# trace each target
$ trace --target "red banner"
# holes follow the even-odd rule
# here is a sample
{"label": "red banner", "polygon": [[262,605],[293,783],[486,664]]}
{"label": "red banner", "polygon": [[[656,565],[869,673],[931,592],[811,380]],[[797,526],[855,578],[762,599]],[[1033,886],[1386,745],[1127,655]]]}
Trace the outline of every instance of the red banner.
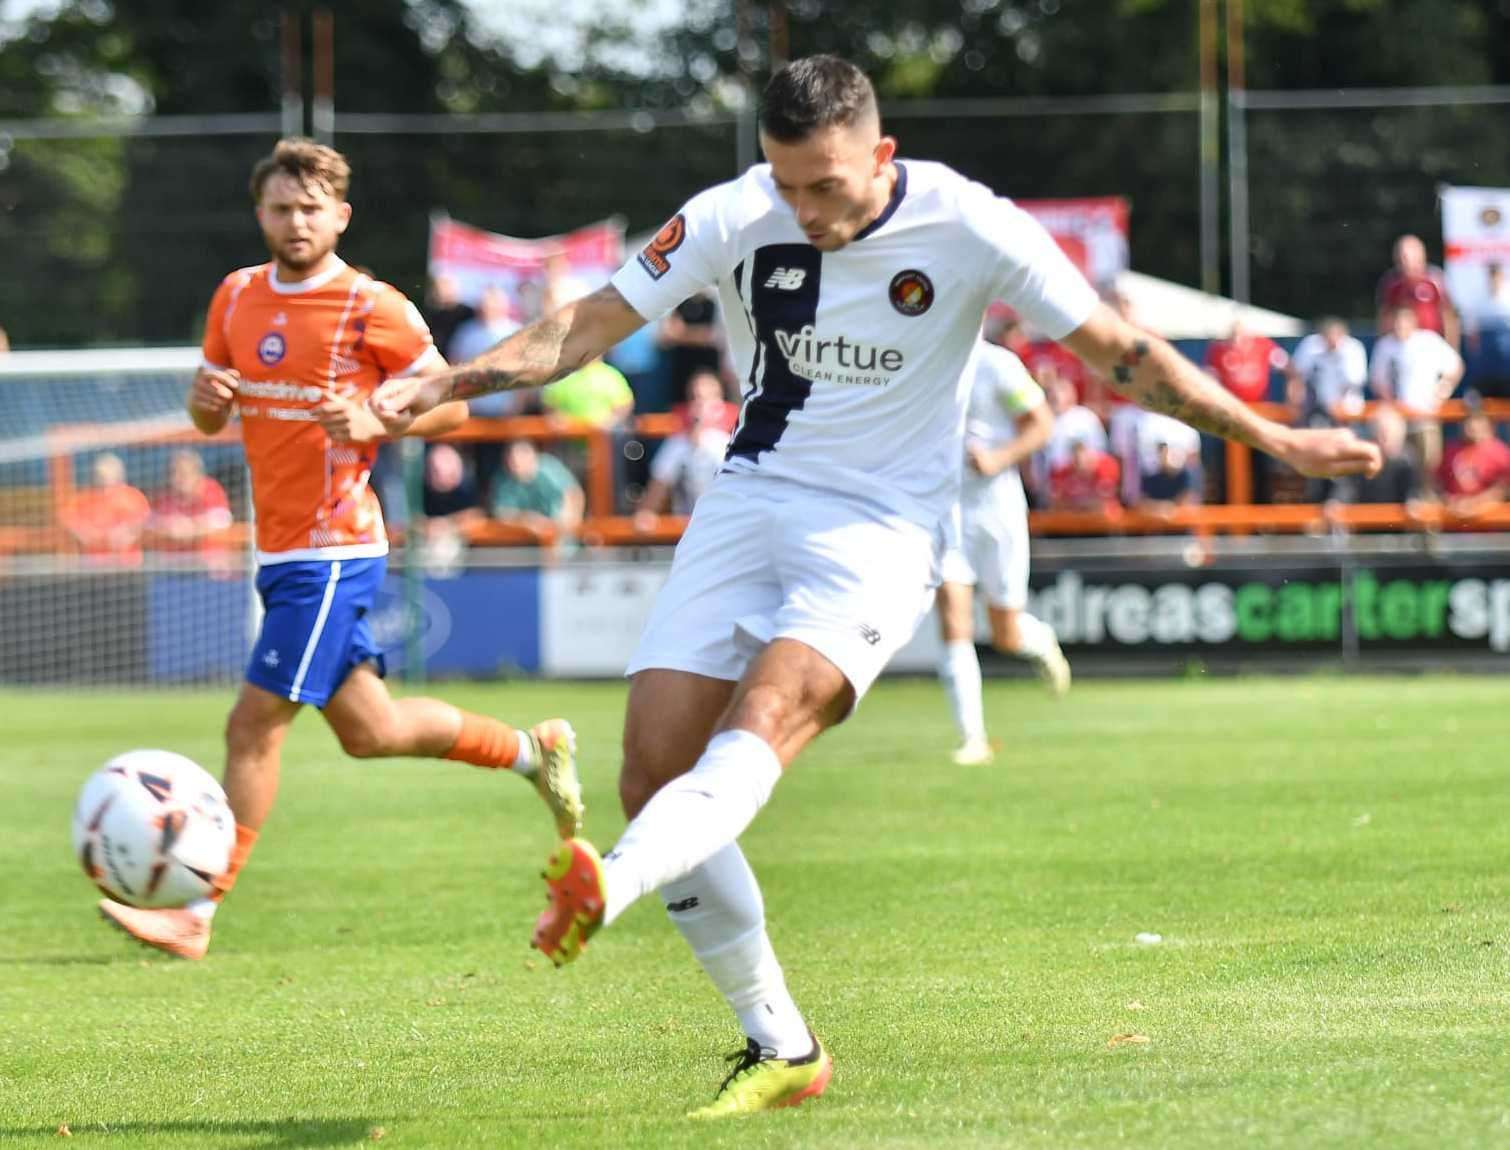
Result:
{"label": "red banner", "polygon": [[1039,221],[1092,284],[1103,290],[1110,288],[1129,265],[1130,204],[1123,197],[1095,197],[1089,198],[1035,200],[1019,200],[1016,204]]}
{"label": "red banner", "polygon": [[551,282],[553,298],[560,304],[602,287],[622,263],[624,248],[623,227],[616,221],[602,221],[563,235],[527,240],[490,232],[440,216],[431,220],[428,263],[431,278],[451,278],[461,300],[475,304],[487,287],[500,287],[512,300],[519,323],[535,319],[539,299],[547,281]]}

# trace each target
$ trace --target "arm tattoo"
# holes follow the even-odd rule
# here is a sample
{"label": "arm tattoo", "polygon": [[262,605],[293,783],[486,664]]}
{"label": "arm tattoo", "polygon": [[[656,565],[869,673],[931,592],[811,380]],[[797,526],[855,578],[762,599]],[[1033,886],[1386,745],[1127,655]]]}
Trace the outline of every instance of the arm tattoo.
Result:
{"label": "arm tattoo", "polygon": [[1125,354],[1113,370],[1114,377],[1118,383],[1124,386],[1131,386],[1133,379],[1133,372],[1149,354],[1149,343],[1145,340],[1139,339],[1134,342],[1132,349]]}
{"label": "arm tattoo", "polygon": [[449,399],[466,399],[501,390],[543,386],[572,373],[604,352],[615,342],[645,322],[610,283],[587,296],[521,330],[475,360],[439,374],[449,387]]}
{"label": "arm tattoo", "polygon": [[521,387],[540,386],[569,373],[575,365],[561,363],[561,353],[570,325],[554,317],[547,317],[517,333],[471,363],[453,370],[451,382],[450,399],[467,399],[493,392]]}
{"label": "arm tattoo", "polygon": [[1251,443],[1251,434],[1227,407],[1236,402],[1224,391],[1204,395],[1177,380],[1174,374],[1155,365],[1156,372],[1152,379],[1135,380],[1135,373],[1150,356],[1152,349],[1147,340],[1137,339],[1131,348],[1113,368],[1113,377],[1118,386],[1142,406],[1173,417],[1199,430],[1228,439]]}

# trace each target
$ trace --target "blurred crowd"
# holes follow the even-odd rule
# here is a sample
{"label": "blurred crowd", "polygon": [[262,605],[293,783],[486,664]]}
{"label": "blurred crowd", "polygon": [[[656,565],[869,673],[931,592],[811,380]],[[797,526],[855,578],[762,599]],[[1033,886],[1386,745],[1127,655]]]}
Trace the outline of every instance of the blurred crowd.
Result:
{"label": "blurred crowd", "polygon": [[[568,421],[605,430],[613,437],[615,512],[631,516],[638,529],[653,532],[660,515],[685,515],[718,472],[738,415],[738,392],[715,296],[706,293],[686,300],[660,323],[646,326],[595,362],[541,390],[491,394],[469,403],[474,419],[543,416],[545,428]],[[584,515],[586,454],[579,442],[544,437],[496,442],[430,444],[426,447],[422,509],[428,546],[439,565],[456,553],[468,525],[488,519],[530,528],[535,535],[569,541]],[[570,301],[591,285],[572,284],[563,266],[548,266],[540,290],[512,295],[496,288],[486,289],[474,305],[463,303],[456,284],[442,277],[432,282],[424,311],[439,348],[453,364],[474,358],[545,312]],[[391,522],[407,519],[398,451],[390,445],[382,454],[375,482]],[[664,413],[677,429],[669,437],[641,439],[634,430],[634,416]]]}
{"label": "blurred crowd", "polygon": [[191,448],[176,450],[170,457],[165,484],[150,495],[128,482],[125,462],[115,452],[102,452],[93,458],[89,484],[80,488],[63,505],[59,524],[70,538],[78,554],[87,562],[126,567],[142,562],[144,548],[159,552],[193,552],[231,568],[225,533],[234,518],[223,485],[206,473],[200,452]]}
{"label": "blurred crowd", "polygon": [[[1290,351],[1236,320],[1226,337],[1205,345],[1202,367],[1245,402],[1286,404],[1298,422],[1314,427],[1353,421],[1383,446],[1388,461],[1382,475],[1362,482],[1307,484],[1261,457],[1254,460],[1255,498],[1262,502],[1382,502],[1415,505],[1437,499],[1462,515],[1503,500],[1510,488],[1510,454],[1493,423],[1479,411],[1464,422],[1444,425],[1439,412],[1449,397],[1510,399],[1510,285],[1501,267],[1490,266],[1487,302],[1462,316],[1419,237],[1402,236],[1377,287],[1378,312],[1370,351],[1339,317],[1323,317]],[[716,298],[699,294],[577,374],[540,392],[492,395],[473,405],[475,416],[571,415],[615,431],[617,507],[645,531],[665,512],[685,513],[715,475],[737,411],[738,386],[727,356]],[[1225,499],[1221,447],[1180,422],[1130,405],[1062,347],[1027,330],[1008,312],[991,313],[984,335],[1018,353],[1045,391],[1056,418],[1049,442],[1023,476],[1034,508],[1116,514],[1127,507],[1158,515],[1178,506]],[[553,523],[568,534],[582,516],[581,461],[566,449],[514,445],[430,446],[424,510],[431,516],[444,504],[447,524],[461,524],[464,516]],[[454,363],[473,357],[532,319],[501,292],[486,292],[475,308],[459,303],[453,284],[434,283],[428,313],[440,347]],[[662,442],[638,440],[631,431],[633,414],[674,412],[680,433]],[[534,297],[542,309],[565,301],[555,275]],[[1129,320],[1147,327],[1126,295],[1111,290],[1107,300]]]}
{"label": "blurred crowd", "polygon": [[[1486,302],[1461,315],[1419,238],[1403,235],[1377,284],[1378,312],[1370,350],[1340,318],[1324,317],[1289,351],[1239,321],[1204,349],[1203,369],[1244,402],[1283,404],[1298,423],[1313,427],[1355,422],[1382,447],[1387,464],[1373,479],[1306,483],[1259,455],[1254,458],[1255,498],[1261,502],[1313,502],[1330,511],[1345,503],[1440,504],[1469,517],[1510,495],[1510,449],[1481,400],[1510,398],[1510,284],[1502,267],[1489,266]],[[582,421],[613,436],[615,513],[631,516],[635,529],[649,534],[664,514],[686,515],[716,475],[737,419],[739,394],[715,296],[699,294],[576,373],[539,391],[498,393],[471,402],[475,419],[539,415],[548,430],[555,421]],[[1037,509],[1098,512],[1115,518],[1123,509],[1166,515],[1175,507],[1225,499],[1221,445],[1172,418],[1138,409],[1056,343],[1036,336],[1007,311],[987,315],[984,336],[1016,352],[1043,388],[1055,418],[1048,444],[1023,471],[1030,502]],[[443,566],[460,556],[468,527],[487,520],[524,526],[530,536],[569,544],[584,515],[586,454],[579,439],[547,437],[426,446],[419,522],[433,563]],[[92,481],[70,499],[60,522],[82,555],[132,562],[146,549],[220,554],[232,515],[224,491],[192,448],[173,453],[164,487],[149,495],[128,484],[122,460],[110,452],[94,457]],[[470,306],[445,279],[433,283],[425,311],[438,345],[453,364],[474,358],[545,311],[582,294],[561,269],[548,269],[544,284],[521,300],[491,289]],[[385,444],[374,481],[392,523],[410,521],[397,446]],[[634,416],[665,412],[676,430],[664,439],[638,436]],[[1455,395],[1467,401],[1468,418],[1444,424],[1441,407]],[[1107,301],[1127,318],[1146,327],[1126,296],[1112,291]]]}

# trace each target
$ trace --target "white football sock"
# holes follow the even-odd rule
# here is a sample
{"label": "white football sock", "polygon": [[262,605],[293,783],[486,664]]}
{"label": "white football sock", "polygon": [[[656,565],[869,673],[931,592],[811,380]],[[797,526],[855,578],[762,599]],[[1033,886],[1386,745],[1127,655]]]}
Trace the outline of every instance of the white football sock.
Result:
{"label": "white football sock", "polygon": [[768,799],[783,769],[775,752],[764,740],[749,731],[729,730],[715,735],[692,770],[665,785],[628,825],[615,847],[604,856],[605,925],[614,921],[638,897],[686,875],[720,849],[736,841]]}
{"label": "white football sock", "polygon": [[1053,649],[1057,640],[1054,631],[1050,626],[1026,612],[1019,612],[1017,619],[1017,624],[1020,646],[1016,654],[1020,657],[1033,661],[1042,661]]}
{"label": "white football sock", "polygon": [[536,767],[533,740],[529,732],[519,729],[518,734],[516,755],[509,768],[532,778]]}
{"label": "white football sock", "polygon": [[975,647],[971,641],[952,641],[944,645],[938,667],[938,676],[945,689],[962,740],[984,739],[986,735],[983,713],[981,672]]}
{"label": "white football sock", "polygon": [[215,900],[206,897],[192,900],[185,905],[185,909],[200,918],[207,921],[213,918],[220,904]]}
{"label": "white football sock", "polygon": [[699,962],[738,1017],[745,1034],[779,1058],[801,1058],[812,1050],[812,1037],[786,986],[783,973],[765,930],[763,901],[758,884],[737,843],[730,843],[685,876],[659,888],[669,916],[685,938]]}

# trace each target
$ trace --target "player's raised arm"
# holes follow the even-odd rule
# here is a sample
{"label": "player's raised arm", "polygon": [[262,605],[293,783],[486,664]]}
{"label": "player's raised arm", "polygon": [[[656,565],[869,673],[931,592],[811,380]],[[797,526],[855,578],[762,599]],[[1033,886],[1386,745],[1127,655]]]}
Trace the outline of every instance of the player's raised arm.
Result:
{"label": "player's raised arm", "polygon": [[611,284],[593,293],[561,308],[517,332],[472,361],[423,377],[387,381],[373,396],[372,407],[394,435],[408,430],[408,422],[450,400],[462,400],[496,391],[543,386],[565,376],[597,358],[647,322]]}
{"label": "player's raised arm", "polygon": [[1087,320],[1060,341],[1092,367],[1110,377],[1116,390],[1144,408],[1168,414],[1200,430],[1262,450],[1309,476],[1333,476],[1377,473],[1383,464],[1379,447],[1360,439],[1348,429],[1294,429],[1264,418],[1195,367],[1166,342],[1131,325],[1106,305],[1097,305]]}

